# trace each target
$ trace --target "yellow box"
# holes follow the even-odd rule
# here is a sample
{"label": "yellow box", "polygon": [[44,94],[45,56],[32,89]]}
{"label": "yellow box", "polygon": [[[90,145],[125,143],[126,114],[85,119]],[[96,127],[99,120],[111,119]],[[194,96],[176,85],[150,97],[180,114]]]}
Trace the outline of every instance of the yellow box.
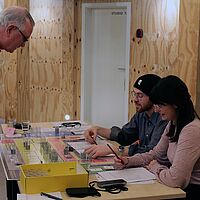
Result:
{"label": "yellow box", "polygon": [[24,165],[20,166],[20,181],[22,192],[28,194],[33,194],[43,192],[48,192],[65,191],[66,188],[79,187],[84,187],[88,186],[88,174],[86,170],[79,164],[75,162],[64,162],[60,163],[56,163],[40,164]]}

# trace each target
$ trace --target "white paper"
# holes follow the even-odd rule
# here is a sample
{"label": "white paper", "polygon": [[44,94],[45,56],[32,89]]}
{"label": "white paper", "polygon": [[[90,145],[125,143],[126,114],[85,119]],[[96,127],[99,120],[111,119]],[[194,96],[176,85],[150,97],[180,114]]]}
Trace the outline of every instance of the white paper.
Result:
{"label": "white paper", "polygon": [[[93,145],[85,141],[79,141],[77,142],[68,142],[68,146],[69,145],[74,148],[77,152],[78,153],[80,154],[84,152],[85,149]],[[107,140],[102,140],[98,138],[97,138],[96,142],[99,144],[104,144],[105,146],[108,142],[105,141]]]}
{"label": "white paper", "polygon": [[[43,196],[42,196],[39,194],[17,194],[17,200],[50,200],[50,198]],[[62,199],[62,196],[60,192],[54,192],[52,193],[48,193],[48,194],[58,197]]]}
{"label": "white paper", "polygon": [[140,182],[154,180],[156,179],[155,175],[150,172],[146,169],[142,167],[137,167],[139,168],[130,168],[121,170],[117,170],[101,172],[98,173],[99,179],[106,180],[123,179],[129,183]]}

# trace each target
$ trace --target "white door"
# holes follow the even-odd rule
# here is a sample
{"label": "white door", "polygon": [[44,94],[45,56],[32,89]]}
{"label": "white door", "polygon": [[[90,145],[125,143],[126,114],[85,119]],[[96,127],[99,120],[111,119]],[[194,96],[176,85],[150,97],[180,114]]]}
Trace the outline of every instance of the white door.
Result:
{"label": "white door", "polygon": [[81,111],[82,120],[93,124],[97,124],[106,127],[110,127],[114,125],[122,126],[128,119],[128,71],[129,55],[127,61],[127,49],[129,50],[129,45],[127,46],[127,8],[119,7],[114,7],[110,8],[95,8],[85,9],[85,27],[84,31],[85,35],[82,52],[84,57],[82,61],[82,72]]}

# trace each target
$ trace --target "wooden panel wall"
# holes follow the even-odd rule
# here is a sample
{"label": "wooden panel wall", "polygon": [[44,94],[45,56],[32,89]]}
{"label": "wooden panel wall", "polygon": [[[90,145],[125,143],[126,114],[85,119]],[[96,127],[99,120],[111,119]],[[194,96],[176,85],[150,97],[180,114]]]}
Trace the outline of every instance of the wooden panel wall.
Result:
{"label": "wooden panel wall", "polygon": [[[2,51],[0,54],[1,66],[1,75],[0,79],[1,85],[0,89],[1,87],[0,93],[1,91],[0,110],[0,118],[9,119],[14,118],[17,114],[17,52],[15,52],[11,55],[12,54],[8,53]],[[17,4],[17,0],[10,0],[6,1],[1,1],[2,9],[5,7],[12,5],[16,5]]]}
{"label": "wooden panel wall", "polygon": [[74,74],[75,74],[73,65],[74,53],[74,0],[44,0],[46,1],[32,0],[28,1],[24,0],[12,1],[14,0],[4,0],[4,7],[11,5],[20,5],[28,7],[36,23],[33,33],[25,48],[17,50],[14,54],[2,53],[0,55],[0,60],[3,60],[1,71],[2,76],[0,79],[2,95],[0,102],[0,117],[7,119],[17,119],[18,121],[29,120],[33,122],[40,121],[59,121],[63,120],[65,114],[69,114],[74,120],[74,93]]}
{"label": "wooden panel wall", "polygon": [[[12,116],[11,119],[13,118],[17,119],[19,121],[30,120],[30,92],[29,88],[30,78],[30,70],[29,61],[30,53],[29,48],[30,42],[26,43],[25,47],[17,50],[17,78],[16,76],[17,82],[17,108],[14,109],[17,111],[16,115],[14,115],[15,117]],[[18,0],[17,5],[27,7],[25,8],[30,9],[29,6],[29,1],[19,0]]]}
{"label": "wooden panel wall", "polygon": [[30,72],[31,76],[30,81],[30,117],[32,121],[47,121],[64,120],[64,114],[68,114],[73,117],[73,78],[73,36],[74,22],[73,1],[53,0],[49,1],[49,0],[42,1],[38,0],[32,0],[30,4],[30,10],[36,22],[33,35],[32,34],[30,45]]}
{"label": "wooden panel wall", "polygon": [[[5,58],[3,53],[1,51],[0,54],[0,120],[3,119],[4,121],[5,115],[5,98],[4,100],[5,94],[4,96],[5,91],[4,86],[5,86],[4,81],[4,73],[5,69],[4,71]],[[0,12],[4,7],[4,1],[2,0],[0,0]]]}
{"label": "wooden panel wall", "polygon": [[198,76],[197,75],[198,70],[199,66],[197,65],[198,55],[199,33],[200,8],[200,2],[199,0],[195,0],[189,1],[183,0],[185,1],[179,1],[181,2],[180,11],[180,17],[179,22],[180,20],[179,29],[179,41],[178,46],[179,44],[178,64],[176,66],[178,70],[178,75],[184,79],[188,86],[190,90],[190,92],[192,96],[193,101],[196,106],[197,92],[197,84],[196,86]]}
{"label": "wooden panel wall", "polygon": [[[14,54],[0,52],[0,117],[7,119],[15,118],[19,121],[24,120],[31,120],[32,122],[43,121],[61,121],[66,113],[71,115],[72,119],[79,119],[80,115],[80,99],[81,41],[81,15],[82,3],[130,2],[132,3],[131,33],[130,53],[130,92],[135,79],[139,76],[145,73],[156,73],[162,76],[169,74],[175,74],[181,77],[187,84],[199,111],[200,107],[199,99],[200,95],[198,91],[199,87],[196,83],[199,80],[197,60],[200,53],[198,53],[199,38],[200,0],[129,0],[45,0],[41,1],[37,0],[1,0],[1,7],[11,5],[22,5],[28,7],[36,22],[36,25],[33,33],[25,48],[17,50]],[[129,98],[129,118],[135,112],[135,108],[131,98]],[[141,27],[144,32],[144,36],[141,41],[136,36],[136,30]]]}
{"label": "wooden panel wall", "polygon": [[196,90],[196,110],[197,110],[199,117],[200,115],[200,16],[199,19],[196,21],[199,21],[199,33],[198,48],[198,56],[197,60],[198,58],[197,65],[197,75]]}
{"label": "wooden panel wall", "polygon": [[[179,1],[155,0],[146,1],[142,0],[140,1],[134,1],[132,5],[132,19],[131,40],[130,75],[130,84],[129,86],[131,91],[135,80],[139,76],[146,73],[153,73],[157,74],[161,76],[174,73],[175,69],[176,61],[178,54],[178,45],[179,11]],[[129,116],[130,118],[135,111],[135,107],[133,101],[130,96],[129,108]],[[144,37],[141,39],[136,38],[136,31],[138,28],[142,28],[144,32]]]}

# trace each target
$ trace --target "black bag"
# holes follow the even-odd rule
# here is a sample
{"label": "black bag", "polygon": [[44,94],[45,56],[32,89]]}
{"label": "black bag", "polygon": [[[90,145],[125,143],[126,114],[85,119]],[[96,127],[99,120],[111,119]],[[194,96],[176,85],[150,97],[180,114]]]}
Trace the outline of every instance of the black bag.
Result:
{"label": "black bag", "polygon": [[66,190],[66,194],[67,192],[68,196],[73,197],[77,197],[81,198],[89,196],[99,196],[100,198],[101,194],[97,191],[97,189],[93,187],[85,187],[81,188],[67,188]]}
{"label": "black bag", "polygon": [[100,188],[120,188],[124,187],[127,183],[125,180],[121,179],[115,179],[117,180],[102,181],[97,181],[97,186]]}

